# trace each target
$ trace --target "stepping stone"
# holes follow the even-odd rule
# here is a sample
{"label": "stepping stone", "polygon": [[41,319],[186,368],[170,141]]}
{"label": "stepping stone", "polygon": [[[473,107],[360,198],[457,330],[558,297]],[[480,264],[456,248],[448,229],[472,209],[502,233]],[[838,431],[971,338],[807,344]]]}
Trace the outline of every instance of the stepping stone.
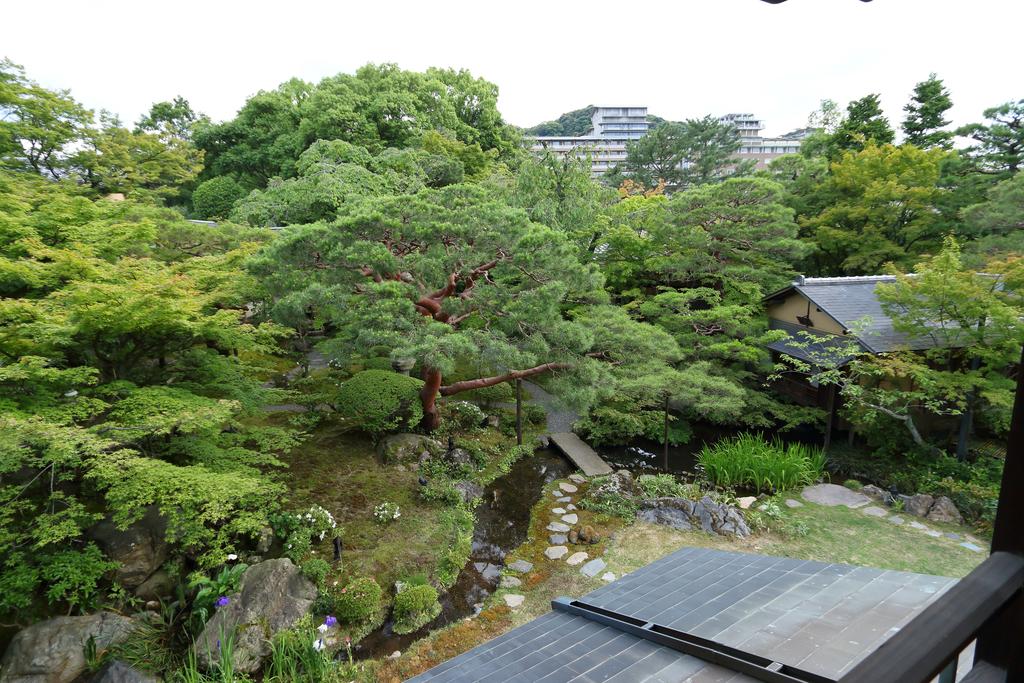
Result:
{"label": "stepping stone", "polygon": [[509,576],[503,576],[499,584],[499,588],[513,588],[521,586],[521,580],[515,577]]}
{"label": "stepping stone", "polygon": [[606,563],[601,558],[596,558],[591,560],[582,566],[581,573],[586,576],[592,578],[596,576],[606,568]]}
{"label": "stepping stone", "polygon": [[616,579],[616,575],[611,572],[607,572],[601,576],[601,579],[606,582],[611,582]]}
{"label": "stepping stone", "polygon": [[556,499],[556,502],[563,503],[567,503],[571,502],[572,498],[568,496],[563,496]]}
{"label": "stepping stone", "polygon": [[569,556],[566,561],[568,565],[574,566],[578,565],[585,561],[589,557],[588,553],[584,552],[576,552]]}
{"label": "stepping stone", "polygon": [[904,518],[898,515],[894,515],[885,519],[890,522],[897,525],[901,525],[905,522]]}
{"label": "stepping stone", "polygon": [[564,492],[560,490],[554,490],[553,492],[552,490],[552,495],[557,496],[555,497],[560,497],[564,496]]}
{"label": "stepping stone", "polygon": [[575,493],[579,490],[575,485],[563,482],[559,484],[559,488],[563,491],[567,493]]}
{"label": "stepping stone", "polygon": [[870,506],[860,510],[866,515],[880,518],[888,516],[888,511],[882,508],[875,506]]}
{"label": "stepping stone", "polygon": [[803,507],[803,503],[794,499],[785,499],[785,505],[789,508],[793,509]]}
{"label": "stepping stone", "polygon": [[578,515],[574,513],[564,515],[561,517],[562,521],[570,525],[578,523]]}
{"label": "stepping stone", "polygon": [[519,573],[525,573],[531,571],[533,567],[533,564],[527,561],[521,559],[515,561],[506,567],[511,571]]}
{"label": "stepping stone", "polygon": [[962,537],[958,534],[953,532],[947,532],[945,535],[946,538],[952,540],[956,541],[960,541]]}
{"label": "stepping stone", "polygon": [[553,545],[564,545],[567,541],[567,537],[563,534],[550,534],[549,537],[549,542]]}
{"label": "stepping stone", "polygon": [[525,596],[521,594],[505,594],[503,597],[506,604],[509,608],[516,608],[522,605],[525,599]]}
{"label": "stepping stone", "polygon": [[568,504],[567,506],[566,504],[566,510],[573,511],[577,509],[577,507],[576,506],[572,504]]}
{"label": "stepping stone", "polygon": [[558,522],[551,522],[546,528],[547,530],[558,533],[568,533],[571,527],[565,524]]}
{"label": "stepping stone", "polygon": [[832,484],[819,484],[804,488],[801,495],[805,500],[826,506],[833,507],[842,505],[854,509],[868,505],[872,500],[865,495],[851,490],[843,486]]}
{"label": "stepping stone", "polygon": [[557,508],[552,508],[552,513],[556,515],[562,515],[566,514],[566,510],[564,508],[556,507]]}
{"label": "stepping stone", "polygon": [[741,509],[749,509],[758,499],[754,496],[745,496],[737,499],[738,504]]}
{"label": "stepping stone", "polygon": [[932,530],[930,529],[925,532],[928,536],[935,538],[939,538],[942,537],[943,533],[936,530]]}
{"label": "stepping stone", "polygon": [[558,546],[551,546],[544,551],[545,556],[552,560],[560,559],[568,553],[568,548],[563,545]]}
{"label": "stepping stone", "polygon": [[913,520],[909,522],[909,526],[917,530],[925,531],[930,528],[919,522]]}
{"label": "stepping stone", "polygon": [[968,542],[964,542],[959,544],[960,546],[972,551],[973,552],[981,552],[982,548],[974,543]]}
{"label": "stepping stone", "polygon": [[572,473],[568,478],[572,481],[577,484],[582,484],[587,482],[587,478],[583,475],[576,473]]}

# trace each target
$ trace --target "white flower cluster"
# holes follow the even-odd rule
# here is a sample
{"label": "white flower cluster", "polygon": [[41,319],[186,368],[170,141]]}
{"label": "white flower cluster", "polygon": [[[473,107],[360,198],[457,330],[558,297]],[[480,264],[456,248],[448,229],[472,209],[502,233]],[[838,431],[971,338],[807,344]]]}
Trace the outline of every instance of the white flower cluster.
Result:
{"label": "white flower cluster", "polygon": [[311,528],[312,535],[316,536],[319,540],[323,540],[327,533],[335,529],[337,524],[332,514],[320,505],[313,505],[302,517],[303,521]]}
{"label": "white flower cluster", "polygon": [[396,520],[401,516],[399,505],[389,502],[385,502],[378,505],[374,508],[374,516],[376,520],[382,523],[385,523]]}

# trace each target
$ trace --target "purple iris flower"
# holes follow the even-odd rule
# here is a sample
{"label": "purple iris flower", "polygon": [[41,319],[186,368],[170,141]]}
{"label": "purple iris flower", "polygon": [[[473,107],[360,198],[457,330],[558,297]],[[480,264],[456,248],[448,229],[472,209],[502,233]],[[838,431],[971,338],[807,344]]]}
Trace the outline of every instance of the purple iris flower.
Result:
{"label": "purple iris flower", "polygon": [[230,602],[229,598],[225,596],[220,596],[216,602],[216,607],[223,607],[227,606]]}
{"label": "purple iris flower", "polygon": [[325,619],[325,625],[329,627],[333,627],[337,625],[337,619],[333,616],[328,615]]}

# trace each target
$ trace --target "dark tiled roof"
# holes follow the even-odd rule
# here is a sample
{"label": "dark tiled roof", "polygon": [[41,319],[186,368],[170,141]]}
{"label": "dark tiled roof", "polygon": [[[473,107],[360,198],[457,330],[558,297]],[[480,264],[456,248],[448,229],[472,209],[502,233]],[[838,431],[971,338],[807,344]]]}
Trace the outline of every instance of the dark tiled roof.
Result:
{"label": "dark tiled roof", "polygon": [[[868,654],[956,581],[948,578],[784,558],[689,548],[678,551],[581,598],[587,603],[706,638],[834,679]],[[565,683],[598,681],[633,682],[751,682],[755,680],[576,615],[554,611],[411,679],[438,683],[480,681]]]}
{"label": "dark tiled roof", "polygon": [[892,320],[884,311],[874,292],[878,284],[895,282],[895,276],[868,276],[860,277],[804,278],[781,290],[770,295],[765,299],[777,299],[793,291],[798,291],[847,330],[855,330],[858,338],[870,352],[883,353],[900,349],[921,350],[941,346],[939,341],[945,334],[935,338],[927,336],[912,337],[894,329]]}
{"label": "dark tiled roof", "polygon": [[[778,341],[769,343],[768,348],[813,364],[820,364],[826,360],[837,365],[844,365],[854,357],[848,354],[850,338],[824,333],[782,320],[769,319],[770,330],[780,330],[788,333],[789,337]],[[813,344],[806,335],[814,336]],[[863,344],[859,344],[858,349],[863,351]]]}

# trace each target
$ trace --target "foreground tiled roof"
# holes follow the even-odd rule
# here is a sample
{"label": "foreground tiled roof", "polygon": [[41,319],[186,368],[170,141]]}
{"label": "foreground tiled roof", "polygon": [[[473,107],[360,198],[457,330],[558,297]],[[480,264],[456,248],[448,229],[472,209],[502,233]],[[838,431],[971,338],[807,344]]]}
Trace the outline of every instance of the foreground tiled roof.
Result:
{"label": "foreground tiled roof", "polygon": [[[589,604],[699,636],[834,679],[878,646],[956,581],[948,578],[784,558],[689,548],[671,554],[580,599]],[[576,615],[554,611],[419,675],[410,681],[454,682],[459,681],[586,683],[594,681],[635,682],[746,682],[754,679]]]}

